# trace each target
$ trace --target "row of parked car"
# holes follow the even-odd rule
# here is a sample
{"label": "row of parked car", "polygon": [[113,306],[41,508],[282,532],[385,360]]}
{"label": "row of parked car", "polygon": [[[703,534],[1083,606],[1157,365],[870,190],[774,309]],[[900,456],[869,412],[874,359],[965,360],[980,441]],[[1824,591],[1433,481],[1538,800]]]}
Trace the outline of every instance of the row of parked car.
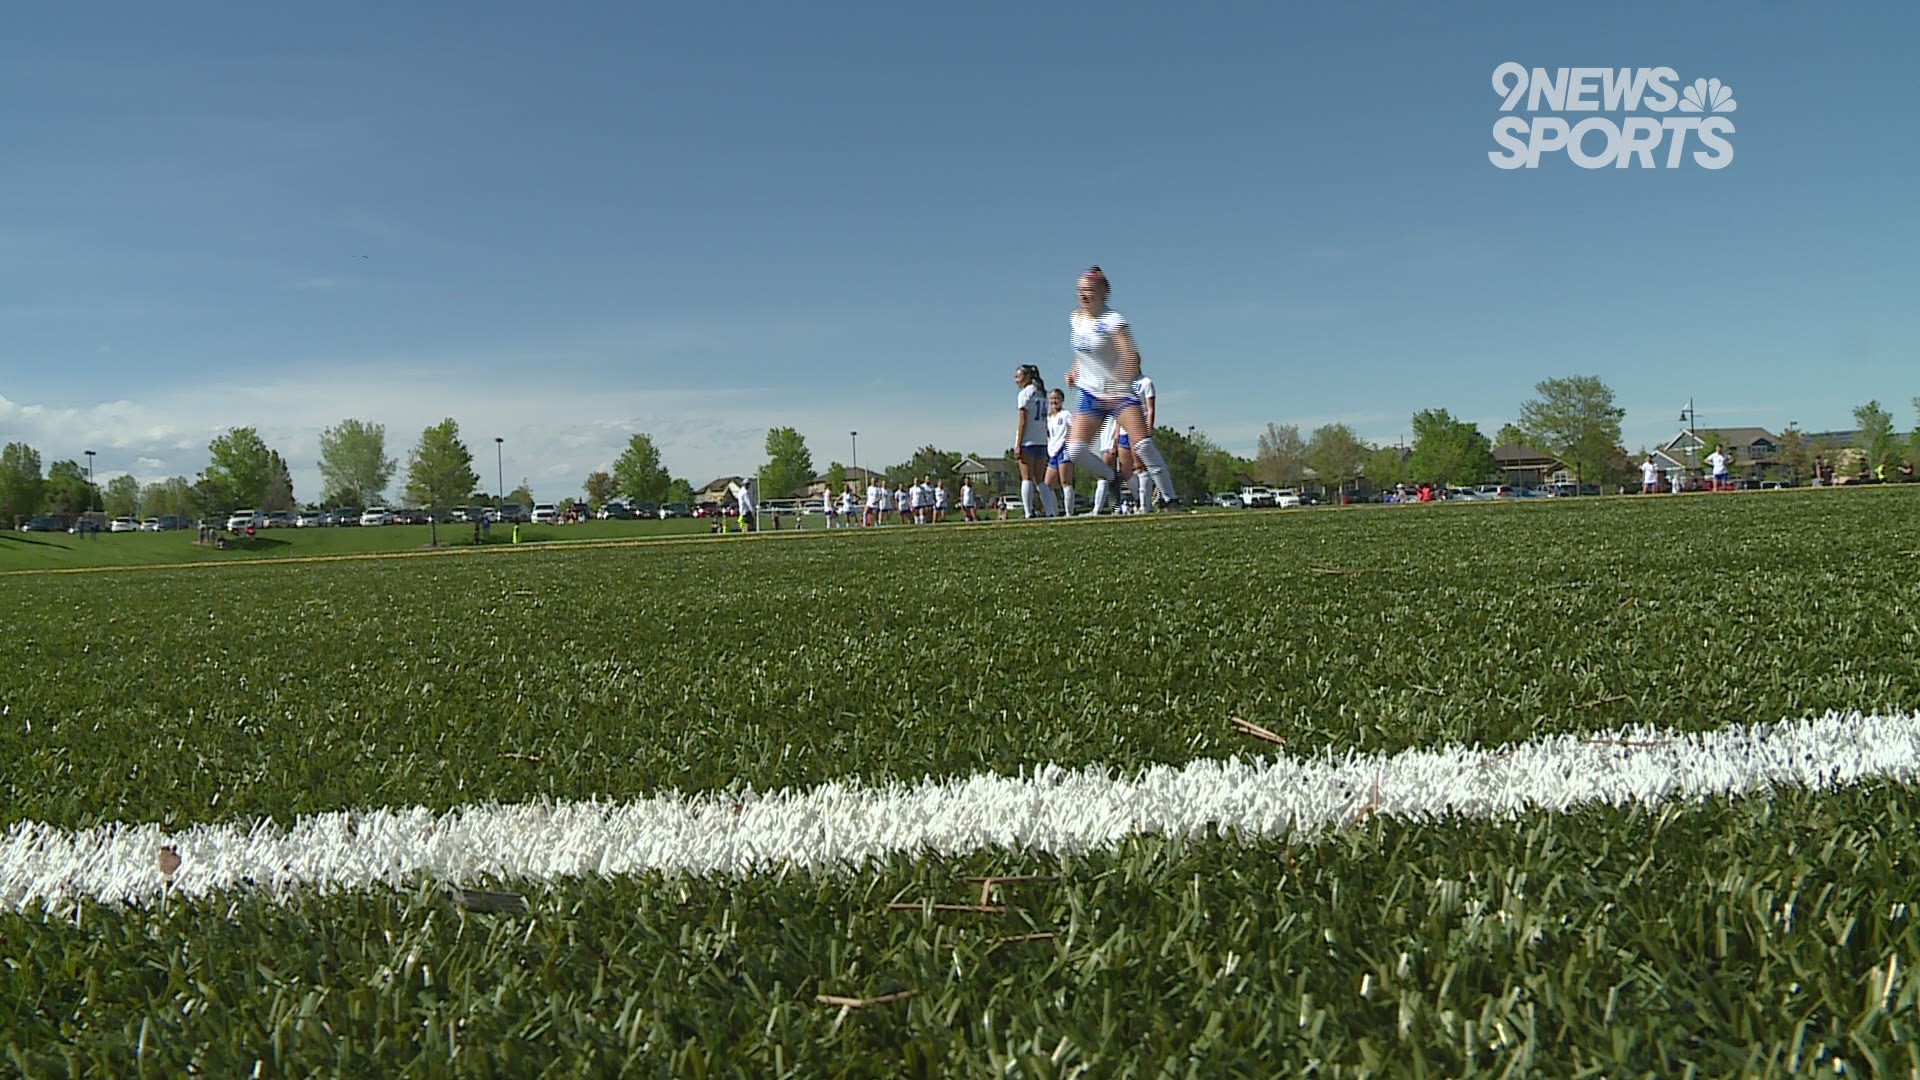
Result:
{"label": "row of parked car", "polygon": [[[1305,492],[1292,488],[1276,488],[1254,485],[1235,492],[1221,492],[1212,497],[1214,505],[1229,508],[1297,507],[1331,501],[1347,503],[1394,501],[1402,495],[1410,497],[1414,489],[1383,489],[1364,494],[1352,492],[1334,494]],[[1504,484],[1490,483],[1472,486],[1453,486],[1436,490],[1435,494],[1442,499],[1457,501],[1485,501],[1515,499],[1596,496],[1601,493],[1598,486],[1589,484],[1555,483],[1536,488]]]}
{"label": "row of parked car", "polygon": [[171,515],[141,519],[127,516],[113,518],[104,524],[94,518],[82,517],[69,522],[58,516],[44,515],[32,517],[20,526],[21,531],[38,532],[65,532],[72,534],[95,532],[160,532],[195,528],[195,521],[190,518]]}

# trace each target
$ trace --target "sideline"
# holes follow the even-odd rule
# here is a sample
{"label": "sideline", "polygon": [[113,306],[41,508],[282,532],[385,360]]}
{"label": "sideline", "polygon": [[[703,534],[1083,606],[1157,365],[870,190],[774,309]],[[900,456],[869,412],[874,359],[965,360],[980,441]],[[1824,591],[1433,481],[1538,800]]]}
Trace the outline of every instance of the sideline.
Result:
{"label": "sideline", "polygon": [[111,824],[75,832],[29,821],[13,825],[0,842],[0,908],[17,910],[39,902],[61,911],[82,900],[135,905],[173,896],[190,899],[232,890],[260,890],[278,898],[298,890],[405,889],[421,876],[447,883],[551,881],[657,872],[741,876],[790,870],[855,870],[891,855],[952,856],[989,849],[1067,855],[1102,848],[1145,834],[1211,838],[1311,837],[1384,815],[1430,825],[1467,817],[1521,820],[1524,814],[1765,794],[1781,786],[1821,791],[1879,779],[1912,784],[1920,773],[1920,714],[1827,713],[1824,717],[1682,735],[1649,728],[1528,740],[1496,750],[1458,746],[1390,754],[1203,760],[1121,776],[1100,766],[1071,771],[1041,764],[1018,776],[991,775],[883,786],[831,782],[805,790],[685,795],[674,792],[628,802],[476,804],[437,814],[422,808],[328,812],[299,819],[288,829],[263,819],[168,830],[157,823]]}

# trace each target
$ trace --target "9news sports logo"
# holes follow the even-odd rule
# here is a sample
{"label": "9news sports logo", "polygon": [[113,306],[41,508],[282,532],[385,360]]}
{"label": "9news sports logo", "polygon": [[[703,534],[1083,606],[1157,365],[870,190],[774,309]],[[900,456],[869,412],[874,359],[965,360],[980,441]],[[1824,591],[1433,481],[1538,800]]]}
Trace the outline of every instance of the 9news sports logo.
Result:
{"label": "9news sports logo", "polygon": [[[1502,100],[1491,134],[1501,150],[1488,152],[1489,162],[1501,169],[1538,168],[1543,156],[1560,153],[1580,168],[1680,168],[1688,157],[1699,168],[1718,170],[1732,163],[1735,150],[1726,137],[1736,131],[1730,116],[1738,108],[1730,87],[1717,78],[1697,78],[1684,86],[1674,68],[1528,68],[1511,60],[1493,69],[1492,87]],[[1560,114],[1605,113],[1571,121]],[[1689,154],[1689,143],[1699,146]]]}

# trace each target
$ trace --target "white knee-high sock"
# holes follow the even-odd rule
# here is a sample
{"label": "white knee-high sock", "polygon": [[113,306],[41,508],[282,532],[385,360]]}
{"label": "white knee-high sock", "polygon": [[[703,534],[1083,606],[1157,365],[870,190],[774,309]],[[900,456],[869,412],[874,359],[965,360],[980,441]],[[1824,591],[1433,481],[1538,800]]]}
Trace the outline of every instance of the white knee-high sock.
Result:
{"label": "white knee-high sock", "polygon": [[1035,484],[1030,480],[1021,480],[1021,503],[1024,518],[1033,518],[1034,489]]}
{"label": "white knee-high sock", "polygon": [[1168,500],[1173,500],[1177,498],[1166,463],[1151,439],[1140,441],[1134,448],[1162,497]]}
{"label": "white knee-high sock", "polygon": [[1039,493],[1045,514],[1049,518],[1056,516],[1057,506],[1053,488],[1043,484],[1039,488]]}
{"label": "white knee-high sock", "polygon": [[1148,496],[1149,492],[1149,478],[1143,469],[1135,478],[1136,500],[1138,506],[1142,512],[1146,512],[1150,507]]}
{"label": "white knee-high sock", "polygon": [[1078,470],[1085,470],[1090,474],[1098,478],[1110,480],[1114,477],[1114,473],[1107,463],[1086,444],[1075,444],[1069,446],[1069,456],[1078,475]]}
{"label": "white knee-high sock", "polygon": [[1075,514],[1076,490],[1071,484],[1064,484],[1062,490],[1065,514],[1069,518]]}

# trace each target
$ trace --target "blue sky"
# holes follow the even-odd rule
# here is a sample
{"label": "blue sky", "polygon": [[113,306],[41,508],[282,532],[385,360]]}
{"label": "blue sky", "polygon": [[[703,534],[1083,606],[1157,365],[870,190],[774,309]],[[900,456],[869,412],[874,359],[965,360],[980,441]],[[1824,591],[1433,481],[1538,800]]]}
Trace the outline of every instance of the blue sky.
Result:
{"label": "blue sky", "polygon": [[[1597,373],[1617,391],[1629,450],[1670,435],[1689,396],[1706,426],[1849,427],[1852,406],[1877,397],[1908,427],[1920,383],[1920,224],[1910,51],[1920,20],[1912,5],[1722,9],[1610,5],[1604,13],[1536,5],[419,5],[38,7],[11,20],[0,54],[0,441],[28,440],[50,461],[97,449],[100,474],[195,475],[214,432],[249,423],[289,456],[300,498],[318,497],[318,431],[347,416],[385,423],[397,457],[442,416],[457,419],[491,488],[493,437],[506,438],[506,480],[558,499],[641,430],[654,434],[672,471],[696,482],[758,466],[768,426],[799,427],[820,466],[837,459],[888,465],[924,444],[995,453],[1007,446],[1014,364],[1062,372],[1075,273],[1091,261],[1106,266],[1161,392],[1161,419],[1249,453],[1264,424],[1346,421],[1368,440],[1402,438],[1413,410],[1443,406],[1494,431],[1546,377]],[[1558,155],[1534,171],[1493,168],[1494,67],[1510,59],[1531,66],[1661,66],[1730,84],[1738,102],[1728,168],[1580,169]]]}

